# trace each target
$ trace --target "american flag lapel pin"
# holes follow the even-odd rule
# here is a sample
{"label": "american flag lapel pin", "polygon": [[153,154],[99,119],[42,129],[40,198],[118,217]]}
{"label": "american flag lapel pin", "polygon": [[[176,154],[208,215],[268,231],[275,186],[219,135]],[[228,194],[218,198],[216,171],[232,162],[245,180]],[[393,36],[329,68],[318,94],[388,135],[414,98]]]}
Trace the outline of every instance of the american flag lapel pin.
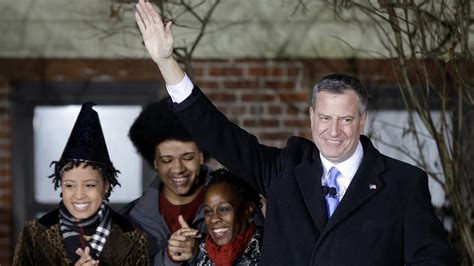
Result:
{"label": "american flag lapel pin", "polygon": [[375,184],[369,184],[369,189],[372,190],[377,190],[377,185]]}

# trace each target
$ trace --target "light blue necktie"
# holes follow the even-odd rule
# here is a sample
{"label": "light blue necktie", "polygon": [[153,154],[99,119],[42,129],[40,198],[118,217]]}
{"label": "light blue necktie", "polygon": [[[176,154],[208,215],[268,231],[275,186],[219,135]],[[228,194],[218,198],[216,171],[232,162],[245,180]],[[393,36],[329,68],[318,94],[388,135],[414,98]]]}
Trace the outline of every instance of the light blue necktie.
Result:
{"label": "light blue necktie", "polygon": [[336,167],[332,167],[329,171],[329,178],[327,184],[329,188],[329,192],[325,197],[327,205],[328,217],[329,218],[330,218],[339,203],[339,188],[338,184],[336,180],[340,173]]}

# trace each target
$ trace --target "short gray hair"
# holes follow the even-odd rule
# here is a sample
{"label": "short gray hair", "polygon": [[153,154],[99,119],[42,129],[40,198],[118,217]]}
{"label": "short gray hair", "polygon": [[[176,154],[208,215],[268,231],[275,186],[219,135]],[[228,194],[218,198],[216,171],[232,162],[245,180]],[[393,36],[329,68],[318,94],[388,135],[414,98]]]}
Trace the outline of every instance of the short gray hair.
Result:
{"label": "short gray hair", "polygon": [[355,91],[359,98],[360,106],[360,112],[362,113],[367,110],[368,100],[368,95],[366,90],[359,80],[353,77],[347,75],[341,74],[331,74],[324,77],[316,83],[312,91],[311,106],[315,107],[316,100],[318,92],[325,91],[335,94],[343,94],[346,90],[351,90]]}

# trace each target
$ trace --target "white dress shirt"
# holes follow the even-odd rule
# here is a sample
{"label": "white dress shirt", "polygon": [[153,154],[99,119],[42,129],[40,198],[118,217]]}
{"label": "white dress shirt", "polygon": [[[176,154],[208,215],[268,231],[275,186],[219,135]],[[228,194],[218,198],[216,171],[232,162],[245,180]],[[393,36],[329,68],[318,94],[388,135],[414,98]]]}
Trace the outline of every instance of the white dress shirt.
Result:
{"label": "white dress shirt", "polygon": [[166,84],[167,91],[171,98],[174,103],[180,103],[185,100],[188,96],[190,96],[194,87],[193,83],[192,82],[186,74],[183,78],[179,83],[174,85],[170,85]]}
{"label": "white dress shirt", "polygon": [[359,141],[355,151],[348,159],[340,163],[336,164],[333,163],[328,160],[320,153],[320,157],[323,167],[324,174],[321,181],[323,185],[326,185],[329,178],[329,171],[333,166],[337,168],[340,174],[336,180],[339,186],[339,193],[340,195],[339,200],[341,200],[350,184],[361,163],[363,156],[363,148],[361,142]]}

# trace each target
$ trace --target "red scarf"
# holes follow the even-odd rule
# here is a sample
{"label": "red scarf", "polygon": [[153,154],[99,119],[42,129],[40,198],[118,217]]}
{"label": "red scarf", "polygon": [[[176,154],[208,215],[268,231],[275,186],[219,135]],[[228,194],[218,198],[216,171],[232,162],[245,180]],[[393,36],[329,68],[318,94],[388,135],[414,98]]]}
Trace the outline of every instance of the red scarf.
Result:
{"label": "red scarf", "polygon": [[205,240],[206,249],[210,259],[214,263],[218,266],[232,266],[234,261],[244,252],[254,233],[256,229],[256,225],[252,223],[245,231],[235,237],[231,242],[221,246],[216,245],[208,233]]}

